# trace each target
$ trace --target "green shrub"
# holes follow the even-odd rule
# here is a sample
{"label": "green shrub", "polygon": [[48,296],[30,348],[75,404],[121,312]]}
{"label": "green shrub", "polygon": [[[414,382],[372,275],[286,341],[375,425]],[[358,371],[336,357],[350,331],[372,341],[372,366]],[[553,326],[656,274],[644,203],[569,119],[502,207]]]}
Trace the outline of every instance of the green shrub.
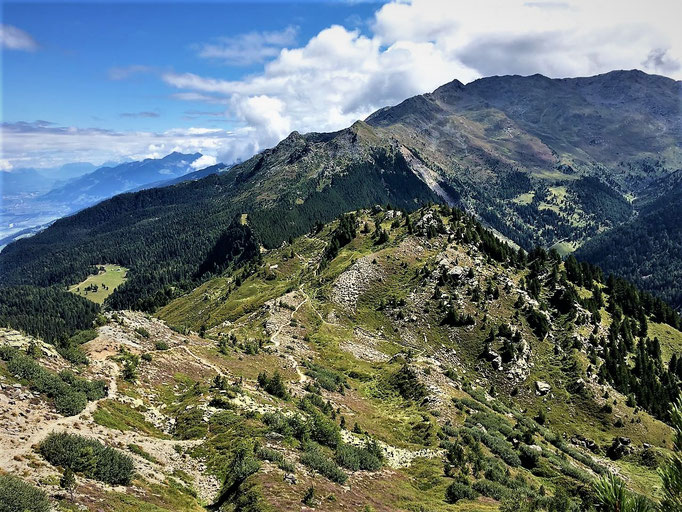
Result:
{"label": "green shrub", "polygon": [[68,468],[75,472],[83,474],[87,477],[102,481],[114,485],[128,485],[133,475],[133,462],[131,457],[103,444],[96,440],[73,434],[61,433],[51,433],[40,445],[40,454],[53,465]]}
{"label": "green shrub", "polygon": [[344,443],[339,443],[336,452],[336,462],[341,466],[352,471],[364,470],[371,471],[375,471],[381,468],[382,464],[382,456],[380,448],[373,441],[372,447],[364,446],[363,447],[355,446]]}
{"label": "green shrub", "polygon": [[482,495],[500,501],[509,494],[509,490],[503,485],[497,482],[492,481],[488,480],[481,480],[476,482],[472,485],[473,489]]}
{"label": "green shrub", "polygon": [[49,512],[51,508],[47,495],[41,490],[27,483],[16,477],[8,475],[0,475],[0,512]]}
{"label": "green shrub", "polygon": [[272,462],[281,463],[284,461],[284,457],[282,453],[274,449],[266,447],[262,447],[257,451],[257,455],[260,459],[265,460]]}
{"label": "green shrub", "polygon": [[405,363],[391,378],[390,383],[404,399],[420,402],[427,396],[427,390],[425,385],[421,382],[419,380],[414,370]]}
{"label": "green shrub", "polygon": [[346,383],[346,380],[344,376],[334,371],[313,363],[307,362],[305,364],[306,369],[305,373],[314,379],[319,386],[329,391],[338,392],[342,392]]}
{"label": "green shrub", "polygon": [[30,357],[15,349],[1,351],[0,356],[7,361],[7,369],[18,378],[27,381],[31,389],[46,395],[54,400],[55,407],[59,413],[68,416],[76,415],[84,409],[88,401],[103,398],[107,393],[107,387],[105,381],[89,381],[77,376],[71,371],[63,371],[58,374],[46,369]]}
{"label": "green shrub", "polygon": [[334,482],[342,484],[347,480],[347,475],[337,465],[331,457],[324,453],[321,447],[315,443],[310,442],[305,445],[305,451],[301,457],[301,463],[309,467]]}
{"label": "green shrub", "polygon": [[146,328],[142,327],[139,327],[135,329],[135,332],[144,338],[148,338],[150,337],[150,333],[149,332]]}
{"label": "green shrub", "polygon": [[456,503],[461,500],[472,500],[477,497],[477,493],[469,486],[463,483],[459,482],[454,482],[447,487],[445,497],[447,502],[452,504]]}
{"label": "green shrub", "polygon": [[274,375],[270,378],[266,372],[261,372],[258,376],[258,383],[260,387],[270,394],[277,397],[285,400],[289,400],[289,393],[279,372],[275,371]]}
{"label": "green shrub", "polygon": [[466,427],[462,427],[462,431],[467,433],[487,446],[492,452],[500,457],[504,462],[513,467],[517,467],[521,465],[521,460],[509,442],[501,438],[480,430]]}
{"label": "green shrub", "polygon": [[176,416],[175,429],[175,437],[182,440],[199,439],[204,437],[207,432],[207,425],[203,419],[203,413],[201,409],[197,408],[190,408],[181,412]]}
{"label": "green shrub", "polygon": [[169,348],[168,344],[164,341],[159,341],[155,342],[155,349],[161,351],[168,350]]}
{"label": "green shrub", "polygon": [[531,469],[537,466],[540,458],[540,454],[539,451],[533,449],[527,445],[521,444],[519,448],[520,459],[523,466],[528,469]]}
{"label": "green shrub", "polygon": [[341,440],[340,429],[335,422],[319,411],[315,410],[310,412],[309,427],[311,439],[319,443],[335,449]]}

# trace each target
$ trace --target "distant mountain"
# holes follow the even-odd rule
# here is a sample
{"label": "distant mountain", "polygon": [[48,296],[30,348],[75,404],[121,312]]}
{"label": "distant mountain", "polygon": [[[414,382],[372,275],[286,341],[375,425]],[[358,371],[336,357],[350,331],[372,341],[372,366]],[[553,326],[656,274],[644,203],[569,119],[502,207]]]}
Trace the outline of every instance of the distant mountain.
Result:
{"label": "distant mountain", "polygon": [[[221,235],[242,214],[248,214],[249,224],[265,247],[276,247],[289,238],[309,230],[317,221],[328,221],[345,211],[387,202],[411,210],[424,201],[445,201],[474,214],[500,235],[528,249],[539,244],[567,253],[605,232],[634,220],[643,203],[633,200],[682,167],[682,131],[680,127],[681,82],[636,71],[619,71],[593,77],[555,80],[538,75],[486,78],[464,85],[456,80],[433,91],[381,110],[343,130],[332,133],[291,134],[278,145],[222,173],[172,187],[124,194],[55,224],[37,236],[9,245],[0,255],[6,283],[48,284],[77,282],[90,265],[106,261],[130,267],[127,283],[109,298],[117,306],[152,307],[167,300],[171,284],[199,278],[203,262],[220,244]],[[682,264],[682,254],[670,255]],[[682,288],[672,281],[667,286]]]}
{"label": "distant mountain", "polygon": [[191,154],[185,154],[174,152],[161,159],[146,159],[142,161],[128,162],[112,167],[102,167],[52,190],[44,196],[45,200],[72,204],[75,208],[90,205],[119,193],[139,188],[151,183],[180,177],[194,170],[191,164],[203,155],[199,153]]}
{"label": "distant mountain", "polygon": [[74,162],[55,167],[45,168],[19,168],[0,172],[0,191],[3,196],[27,195],[46,192],[61,182],[64,183],[69,180],[83,175],[96,169],[95,165],[85,162]]}
{"label": "distant mountain", "polygon": [[0,171],[0,193],[3,198],[21,194],[31,194],[47,192],[55,182],[55,179],[47,177],[33,168],[20,168],[9,171]]}
{"label": "distant mountain", "polygon": [[130,192],[153,188],[164,187],[178,184],[187,181],[195,181],[216,173],[228,171],[231,166],[220,163],[215,165],[204,168],[197,171],[191,172],[178,177],[167,180],[162,180],[144,185],[133,190]]}
{"label": "distant mountain", "polygon": [[66,180],[73,179],[93,171],[98,168],[97,166],[88,162],[74,162],[72,163],[68,163],[58,167],[42,169],[37,170],[45,177],[60,180]]}

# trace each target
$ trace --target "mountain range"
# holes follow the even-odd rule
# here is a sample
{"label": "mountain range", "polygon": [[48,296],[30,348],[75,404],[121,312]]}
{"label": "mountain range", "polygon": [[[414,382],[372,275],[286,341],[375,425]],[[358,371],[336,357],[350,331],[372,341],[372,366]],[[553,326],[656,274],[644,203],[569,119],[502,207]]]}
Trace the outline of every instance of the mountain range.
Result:
{"label": "mountain range", "polygon": [[278,144],[237,165],[190,170],[197,155],[176,155],[97,170],[47,194],[67,204],[83,204],[124,188],[124,192],[58,220],[35,235],[10,243],[0,254],[0,388],[8,398],[0,403],[0,504],[11,492],[17,510],[49,510],[51,501],[67,509],[254,512],[293,510],[568,512],[603,510],[673,510],[666,475],[682,433],[682,418],[670,407],[682,391],[682,251],[682,83],[636,71],[620,71],[594,77],[556,80],[537,75],[484,78],[465,85],[456,81],[378,112],[335,133],[292,133]]}
{"label": "mountain range", "polygon": [[[339,132],[301,134],[294,132],[275,147],[233,167],[229,173],[169,187],[119,196],[57,223],[41,234],[8,246],[0,255],[4,284],[70,284],[86,273],[88,266],[109,260],[131,268],[129,282],[110,299],[129,306],[147,301],[170,284],[187,283],[195,279],[203,261],[236,216],[247,213],[260,240],[268,248],[309,229],[317,220],[327,221],[344,211],[386,201],[410,209],[425,201],[445,201],[475,215],[506,239],[528,249],[536,245],[555,248],[565,255],[589,241],[592,248],[615,227],[644,222],[640,209],[654,203],[665,212],[672,194],[665,194],[675,184],[667,180],[681,167],[682,149],[679,108],[682,85],[674,80],[637,71],[617,71],[589,78],[551,79],[539,75],[483,78],[466,85],[454,81],[426,94],[383,109]],[[640,280],[643,287],[662,294],[676,305],[682,304],[682,292],[667,274],[654,268],[654,278]],[[602,262],[596,249],[585,249],[595,263]],[[186,248],[181,256],[171,248],[179,244]],[[639,258],[658,258],[656,254],[638,253]],[[633,252],[626,243],[620,250]]]}
{"label": "mountain range", "polygon": [[161,158],[107,165],[98,168],[88,163],[70,163],[57,168],[41,169],[26,168],[1,173],[0,182],[3,201],[2,214],[3,224],[0,230],[0,247],[19,237],[39,231],[52,221],[123,192],[163,186],[181,182],[186,177],[191,180],[224,169],[224,165],[212,166],[212,170],[201,173],[193,164],[202,154],[184,154],[175,152]]}

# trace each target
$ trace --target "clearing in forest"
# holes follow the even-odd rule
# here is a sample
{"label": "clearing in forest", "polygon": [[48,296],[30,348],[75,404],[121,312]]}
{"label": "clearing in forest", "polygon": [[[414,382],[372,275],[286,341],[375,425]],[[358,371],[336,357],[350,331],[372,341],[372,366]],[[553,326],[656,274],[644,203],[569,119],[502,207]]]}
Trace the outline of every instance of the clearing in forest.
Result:
{"label": "clearing in forest", "polygon": [[128,269],[119,265],[105,264],[97,267],[101,270],[97,274],[88,276],[84,281],[70,287],[69,291],[101,305],[107,297],[112,294],[116,288],[125,282]]}

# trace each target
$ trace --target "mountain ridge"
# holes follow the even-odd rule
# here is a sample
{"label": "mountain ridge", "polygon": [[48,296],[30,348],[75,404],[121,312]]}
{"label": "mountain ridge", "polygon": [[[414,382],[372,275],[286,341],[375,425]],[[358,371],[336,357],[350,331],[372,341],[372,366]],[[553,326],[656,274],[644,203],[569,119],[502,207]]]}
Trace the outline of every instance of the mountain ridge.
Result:
{"label": "mountain ridge", "polygon": [[[2,279],[6,283],[30,283],[75,282],[107,253],[108,260],[131,268],[128,287],[132,287],[137,273],[134,251],[123,255],[120,249],[94,250],[94,236],[101,247],[107,246],[107,226],[130,226],[129,211],[138,219],[130,234],[115,231],[124,245],[135,244],[132,236],[159,238],[158,248],[146,257],[176,270],[162,279],[165,288],[194,274],[220,235],[238,215],[247,213],[258,236],[268,248],[309,229],[318,220],[327,221],[346,211],[394,199],[398,206],[416,208],[420,201],[447,200],[477,216],[502,235],[528,249],[535,245],[554,246],[568,253],[599,234],[631,220],[636,212],[628,196],[674,171],[681,157],[682,135],[672,131],[652,148],[666,147],[664,153],[640,152],[642,143],[630,144],[630,138],[653,127],[670,126],[670,114],[659,116],[641,93],[643,83],[668,92],[657,102],[676,105],[682,83],[636,72],[623,72],[569,81],[535,77],[508,77],[483,79],[469,85],[453,82],[429,94],[411,98],[396,106],[385,108],[346,129],[327,134],[294,132],[277,145],[231,168],[231,172],[186,184],[114,198],[54,226],[37,236],[7,247],[0,256],[7,269]],[[630,105],[581,113],[572,107],[586,105],[585,93],[622,104],[620,91],[608,98],[603,91],[614,91],[613,83],[639,101]],[[41,246],[51,239],[59,249],[50,271],[41,264]],[[523,94],[497,92],[499,82],[512,84],[507,89],[517,92],[523,83],[542,83],[542,88],[530,88]],[[548,95],[557,89],[568,92],[555,98],[554,115],[542,117]],[[169,256],[182,238],[189,249],[186,256]],[[570,123],[576,126],[561,135],[563,142],[552,149],[561,127]],[[649,123],[633,122],[632,112],[652,115]],[[601,142],[589,145],[584,136],[602,131]],[[96,226],[82,224],[78,217],[107,219]],[[602,161],[592,159],[606,152],[617,139],[614,152]],[[475,94],[462,97],[448,92],[473,90]],[[603,128],[609,124],[628,128],[621,131]],[[167,231],[172,239],[161,242],[160,233]],[[186,262],[179,268],[171,258],[181,258]],[[74,269],[74,261],[82,261],[80,270]],[[523,127],[537,121],[532,130]],[[112,298],[126,291],[123,286]],[[577,93],[571,84],[581,84]],[[494,98],[498,107],[489,106]],[[618,153],[627,146],[627,154]]]}

